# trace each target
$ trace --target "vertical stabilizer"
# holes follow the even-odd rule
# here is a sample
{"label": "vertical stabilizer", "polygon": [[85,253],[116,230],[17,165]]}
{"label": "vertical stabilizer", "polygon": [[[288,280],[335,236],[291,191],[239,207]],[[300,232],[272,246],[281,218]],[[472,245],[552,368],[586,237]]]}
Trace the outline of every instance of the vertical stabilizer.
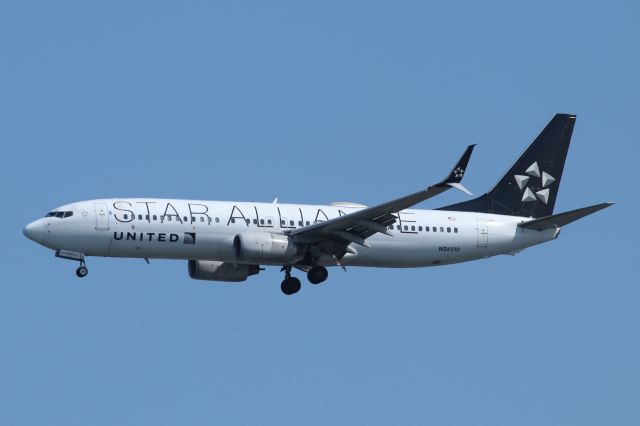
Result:
{"label": "vertical stabilizer", "polygon": [[529,146],[491,191],[475,199],[441,208],[441,210],[482,212],[507,215],[531,217],[540,217],[552,215],[575,122],[577,116],[570,114],[556,114],[533,142]]}

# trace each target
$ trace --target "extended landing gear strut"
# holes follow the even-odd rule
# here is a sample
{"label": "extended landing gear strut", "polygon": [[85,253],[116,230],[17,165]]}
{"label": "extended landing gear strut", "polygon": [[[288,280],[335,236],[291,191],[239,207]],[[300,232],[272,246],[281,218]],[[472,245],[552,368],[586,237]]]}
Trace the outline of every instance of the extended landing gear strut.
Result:
{"label": "extended landing gear strut", "polygon": [[82,278],[86,277],[89,273],[84,260],[85,256],[83,253],[65,250],[57,250],[54,255],[59,258],[76,261],[79,261],[80,265],[76,270],[77,277]]}
{"label": "extended landing gear strut", "polygon": [[285,272],[285,278],[281,284],[281,290],[284,294],[288,295],[292,295],[298,292],[301,287],[301,283],[299,279],[295,277],[291,276],[291,266],[285,266],[281,269]]}
{"label": "extended landing gear strut", "polygon": [[[291,276],[291,266],[283,266],[281,270],[285,272],[285,278],[281,284],[281,289],[284,294],[288,295],[292,295],[298,292],[301,288],[301,283],[298,278]],[[313,284],[318,284],[324,282],[328,276],[328,270],[323,266],[313,266],[307,273],[308,280]]]}
{"label": "extended landing gear strut", "polygon": [[83,259],[80,261],[80,265],[76,270],[76,274],[79,278],[83,278],[87,276],[88,274],[88,270]]}

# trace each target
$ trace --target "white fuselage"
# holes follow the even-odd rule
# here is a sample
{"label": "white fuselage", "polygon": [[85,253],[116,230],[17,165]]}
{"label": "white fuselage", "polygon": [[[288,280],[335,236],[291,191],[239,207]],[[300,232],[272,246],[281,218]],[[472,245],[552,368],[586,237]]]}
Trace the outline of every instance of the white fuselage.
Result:
{"label": "white fuselage", "polygon": [[[209,260],[240,263],[233,246],[234,236],[243,233],[259,233],[284,234],[291,230],[354,212],[361,208],[347,205],[338,206],[208,201],[140,198],[136,199],[107,199],[84,201],[60,207],[54,211],[73,212],[65,217],[50,216],[35,221],[25,229],[30,238],[51,249],[73,251],[89,256]],[[554,239],[558,233],[558,228],[539,231],[520,228],[516,225],[531,218],[464,212],[409,209],[397,213],[398,220],[390,229],[391,236],[378,233],[367,239],[368,247],[351,243],[352,253],[347,254],[339,261],[344,265],[378,267],[423,267],[463,262],[503,254],[512,254],[528,247]],[[319,264],[336,265],[335,259],[321,258]],[[263,260],[261,264],[283,265],[280,261]]]}

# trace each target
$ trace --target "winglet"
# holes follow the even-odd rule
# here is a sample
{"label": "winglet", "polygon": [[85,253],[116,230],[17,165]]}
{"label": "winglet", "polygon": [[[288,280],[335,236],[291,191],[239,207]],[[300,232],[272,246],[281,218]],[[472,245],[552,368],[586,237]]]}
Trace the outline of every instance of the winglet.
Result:
{"label": "winglet", "polygon": [[[476,145],[477,144],[473,144],[468,146],[456,165],[451,171],[447,178],[441,183],[445,184],[459,184],[463,177],[473,150]],[[449,185],[455,187],[457,186]]]}

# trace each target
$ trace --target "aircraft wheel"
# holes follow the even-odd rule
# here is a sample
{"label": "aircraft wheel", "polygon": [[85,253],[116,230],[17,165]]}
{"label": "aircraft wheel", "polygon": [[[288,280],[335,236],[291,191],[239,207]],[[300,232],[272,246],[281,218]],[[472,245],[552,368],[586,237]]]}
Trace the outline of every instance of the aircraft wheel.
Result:
{"label": "aircraft wheel", "polygon": [[326,268],[322,266],[316,266],[308,271],[307,276],[308,280],[313,284],[318,284],[324,282],[328,276],[328,272]]}
{"label": "aircraft wheel", "polygon": [[299,279],[295,277],[290,277],[283,280],[281,284],[281,289],[284,294],[289,295],[295,294],[299,291],[301,287],[301,283]]}
{"label": "aircraft wheel", "polygon": [[80,278],[86,277],[88,273],[88,269],[86,267],[82,266],[81,266],[76,269],[76,275]]}

